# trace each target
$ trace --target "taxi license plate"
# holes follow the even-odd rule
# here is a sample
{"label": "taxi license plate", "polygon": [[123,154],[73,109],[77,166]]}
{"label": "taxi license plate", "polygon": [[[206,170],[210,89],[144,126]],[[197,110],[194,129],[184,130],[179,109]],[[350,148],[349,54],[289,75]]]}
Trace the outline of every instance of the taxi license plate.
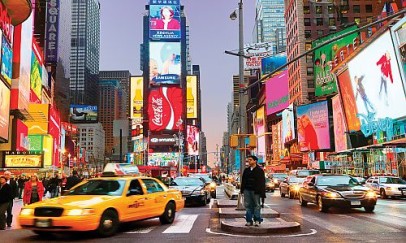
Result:
{"label": "taxi license plate", "polygon": [[52,224],[52,223],[51,219],[38,219],[36,220],[35,221],[35,226],[39,228],[46,228],[51,226]]}
{"label": "taxi license plate", "polygon": [[351,205],[361,205],[361,201],[351,201]]}

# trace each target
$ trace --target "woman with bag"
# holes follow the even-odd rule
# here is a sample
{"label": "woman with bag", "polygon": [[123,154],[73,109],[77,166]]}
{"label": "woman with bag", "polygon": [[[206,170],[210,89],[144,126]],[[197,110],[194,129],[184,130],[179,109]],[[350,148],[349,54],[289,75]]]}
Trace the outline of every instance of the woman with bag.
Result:
{"label": "woman with bag", "polygon": [[35,175],[32,175],[30,180],[25,183],[24,191],[23,200],[24,205],[26,205],[41,201],[44,195],[44,187],[42,182],[37,179],[39,178]]}

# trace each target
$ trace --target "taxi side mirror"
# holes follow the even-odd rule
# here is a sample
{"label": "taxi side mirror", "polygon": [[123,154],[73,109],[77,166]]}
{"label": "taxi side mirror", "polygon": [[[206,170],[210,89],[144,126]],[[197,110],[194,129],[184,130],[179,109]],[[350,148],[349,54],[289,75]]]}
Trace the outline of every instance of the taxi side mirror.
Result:
{"label": "taxi side mirror", "polygon": [[143,194],[141,190],[138,188],[132,188],[134,189],[129,189],[129,190],[127,194],[127,196],[137,195],[141,195]]}

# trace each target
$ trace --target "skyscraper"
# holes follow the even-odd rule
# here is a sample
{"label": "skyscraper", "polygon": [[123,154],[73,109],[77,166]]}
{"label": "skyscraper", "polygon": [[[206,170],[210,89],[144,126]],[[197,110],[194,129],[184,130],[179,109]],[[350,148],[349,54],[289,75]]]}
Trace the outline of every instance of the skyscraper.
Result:
{"label": "skyscraper", "polygon": [[80,1],[72,1],[72,29],[71,42],[70,85],[70,98],[71,104],[84,104],[97,105],[98,101],[97,88],[99,69],[100,30],[100,5],[98,0],[84,0]]}

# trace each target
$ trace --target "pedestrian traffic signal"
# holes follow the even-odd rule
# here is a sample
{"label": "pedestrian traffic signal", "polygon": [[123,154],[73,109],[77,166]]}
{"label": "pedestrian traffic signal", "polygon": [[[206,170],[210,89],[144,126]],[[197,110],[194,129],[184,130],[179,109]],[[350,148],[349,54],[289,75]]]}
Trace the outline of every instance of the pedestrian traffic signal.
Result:
{"label": "pedestrian traffic signal", "polygon": [[231,135],[230,138],[230,147],[233,148],[237,148],[238,146],[238,136],[236,135]]}

